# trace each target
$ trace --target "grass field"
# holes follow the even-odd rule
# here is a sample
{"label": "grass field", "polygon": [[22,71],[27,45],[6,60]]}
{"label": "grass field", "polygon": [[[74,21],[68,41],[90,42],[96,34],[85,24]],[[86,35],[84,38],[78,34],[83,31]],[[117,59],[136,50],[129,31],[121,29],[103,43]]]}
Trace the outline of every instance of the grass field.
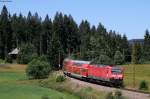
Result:
{"label": "grass field", "polygon": [[133,74],[135,69],[135,87],[137,90],[139,86],[139,83],[143,80],[144,80],[148,83],[149,87],[149,92],[150,90],[150,64],[139,64],[137,65],[124,65],[125,69],[124,76],[125,74],[124,84],[125,82],[126,87],[131,88],[133,88],[134,86],[134,75]]}
{"label": "grass field", "polygon": [[[49,98],[50,99],[78,99],[80,98],[75,96],[79,96],[86,98],[85,97],[86,95],[89,99],[89,96],[96,97],[98,97],[94,99],[104,99],[106,93],[96,91],[96,90],[89,88],[84,87],[82,88],[78,85],[71,85],[73,84],[69,82],[57,83],[55,81],[56,74],[51,75],[49,78],[50,79],[40,80],[28,80],[25,74],[25,71],[26,65],[8,64],[10,65],[0,65],[0,99],[41,99],[42,96],[48,96]],[[140,81],[144,80],[148,82],[149,86],[149,92],[150,90],[150,65],[148,64],[144,64],[140,65],[134,65],[135,67],[135,85],[137,90],[140,82]],[[133,65],[124,65],[125,71],[124,73],[125,75],[124,83],[127,88],[133,88]]]}
{"label": "grass field", "polygon": [[41,99],[42,96],[47,96],[51,99],[59,99],[63,97],[63,99],[76,99],[78,98],[67,93],[60,92],[46,88],[41,87],[32,85],[22,84],[17,84],[19,83],[15,84],[14,83],[12,84],[9,83],[5,84],[0,84],[0,99]]}
{"label": "grass field", "polygon": [[[25,75],[25,71],[24,71],[26,66],[24,65],[8,65],[10,66],[4,65],[6,66],[0,66],[0,99],[43,99],[40,97],[47,96],[50,98],[48,99],[79,99],[79,98],[75,96],[65,92],[59,92],[55,90],[48,88],[41,87],[32,83],[30,83],[32,81],[28,81],[26,76]],[[29,83],[24,83],[21,82],[25,82],[24,81]]]}

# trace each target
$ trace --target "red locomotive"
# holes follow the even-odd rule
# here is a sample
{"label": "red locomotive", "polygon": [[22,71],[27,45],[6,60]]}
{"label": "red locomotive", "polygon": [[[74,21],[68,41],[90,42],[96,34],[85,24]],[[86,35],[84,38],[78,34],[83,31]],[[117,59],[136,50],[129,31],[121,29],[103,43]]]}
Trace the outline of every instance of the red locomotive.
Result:
{"label": "red locomotive", "polygon": [[93,64],[92,65],[90,61],[89,61],[71,60],[73,59],[65,59],[63,65],[64,74],[66,74],[66,75],[75,77],[88,80],[93,80],[107,83],[111,83],[111,84],[119,86],[122,85],[123,81],[123,69],[121,67],[105,65]]}

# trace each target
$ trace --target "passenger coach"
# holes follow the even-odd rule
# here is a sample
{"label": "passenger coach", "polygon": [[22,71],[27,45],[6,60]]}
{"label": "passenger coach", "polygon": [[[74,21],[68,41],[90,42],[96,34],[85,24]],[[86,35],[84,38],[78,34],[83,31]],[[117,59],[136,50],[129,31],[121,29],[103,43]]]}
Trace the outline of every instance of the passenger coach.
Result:
{"label": "passenger coach", "polygon": [[65,59],[63,63],[63,68],[64,74],[82,79],[91,80],[93,80],[106,83],[110,83],[116,86],[116,85],[118,86],[122,85],[123,81],[123,68],[116,66],[103,65],[97,64],[91,64],[91,62],[89,61],[74,60],[70,59]]}

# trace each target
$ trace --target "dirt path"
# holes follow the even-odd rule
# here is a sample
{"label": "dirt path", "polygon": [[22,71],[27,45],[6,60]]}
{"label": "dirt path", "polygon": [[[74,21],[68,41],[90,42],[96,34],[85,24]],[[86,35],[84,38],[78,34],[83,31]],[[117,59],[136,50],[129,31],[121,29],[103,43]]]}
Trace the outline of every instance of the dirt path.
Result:
{"label": "dirt path", "polygon": [[[93,88],[100,91],[110,92],[115,90],[119,90],[116,88],[115,88],[104,86],[99,85],[87,82],[82,81],[77,79],[71,78],[70,78],[73,83],[76,83],[82,86],[92,87]],[[150,99],[150,95],[142,93],[135,92],[124,90],[122,90],[118,89],[122,92],[123,96],[124,96],[128,98],[129,99]]]}

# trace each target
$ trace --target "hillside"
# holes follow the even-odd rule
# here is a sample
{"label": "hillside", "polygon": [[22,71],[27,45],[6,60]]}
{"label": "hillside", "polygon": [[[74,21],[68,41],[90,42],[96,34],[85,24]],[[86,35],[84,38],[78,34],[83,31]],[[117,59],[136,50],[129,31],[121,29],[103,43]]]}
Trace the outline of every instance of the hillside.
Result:
{"label": "hillside", "polygon": [[135,43],[138,43],[143,45],[144,43],[144,39],[130,39],[132,40],[128,40],[129,45],[131,45]]}

